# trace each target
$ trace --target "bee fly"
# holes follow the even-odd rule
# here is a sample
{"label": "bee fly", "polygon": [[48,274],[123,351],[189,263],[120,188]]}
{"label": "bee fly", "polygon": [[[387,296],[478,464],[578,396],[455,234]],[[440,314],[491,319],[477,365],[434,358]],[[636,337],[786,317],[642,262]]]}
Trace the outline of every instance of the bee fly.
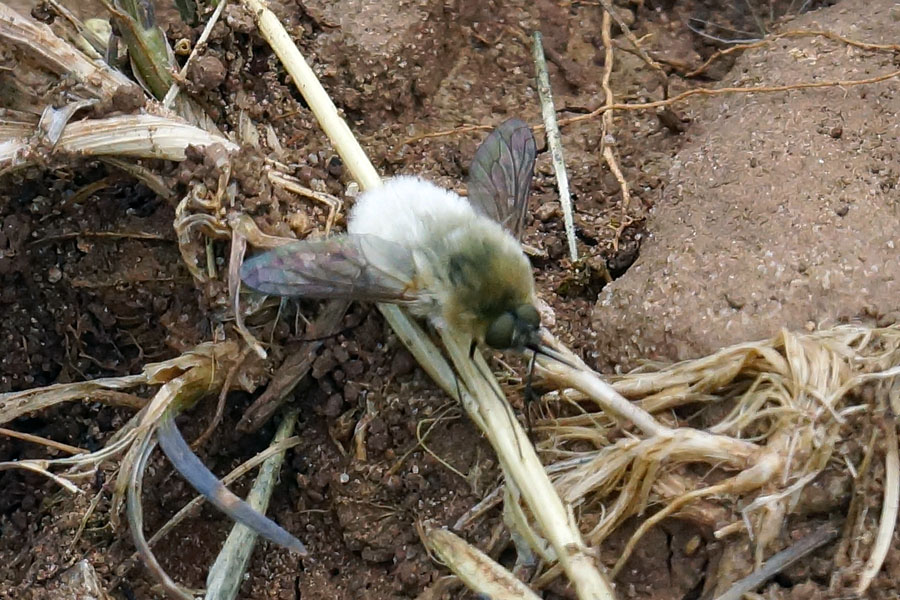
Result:
{"label": "bee fly", "polygon": [[[397,177],[360,196],[350,215],[347,234],[320,240],[301,241],[270,250],[243,263],[240,277],[248,287],[267,294],[327,299],[334,298],[406,304],[414,314],[471,336],[473,352],[479,342],[500,350],[530,351],[566,362],[555,351],[539,343],[540,322],[530,264],[520,244],[532,178],[536,149],[533,134],[524,122],[514,119],[502,123],[477,149],[470,170],[467,199],[416,177]],[[228,491],[192,453],[169,415],[157,430],[161,447],[182,475],[222,511],[272,541],[305,556],[305,546],[292,535]]]}
{"label": "bee fly", "polygon": [[535,140],[527,124],[512,118],[493,131],[477,150],[470,169],[467,200],[418,177],[400,176],[387,181],[382,187],[361,194],[351,212],[347,234],[326,239],[302,241],[273,249],[243,263],[240,276],[248,287],[267,294],[313,298],[338,298],[404,304],[416,315],[470,335],[474,347],[479,342],[496,349],[528,350],[556,358],[556,353],[539,342],[540,317],[537,310],[531,266],[520,245],[536,153]]}

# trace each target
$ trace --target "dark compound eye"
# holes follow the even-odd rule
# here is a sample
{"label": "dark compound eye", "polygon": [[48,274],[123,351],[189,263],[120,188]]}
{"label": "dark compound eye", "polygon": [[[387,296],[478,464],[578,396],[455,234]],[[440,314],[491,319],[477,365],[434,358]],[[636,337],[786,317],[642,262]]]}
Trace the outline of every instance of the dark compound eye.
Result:
{"label": "dark compound eye", "polygon": [[515,329],[516,316],[508,312],[502,314],[491,323],[487,329],[484,342],[489,346],[496,349],[506,349],[511,346]]}
{"label": "dark compound eye", "polygon": [[523,304],[516,309],[516,316],[522,321],[533,328],[539,328],[541,321],[539,313],[535,307],[529,304]]}

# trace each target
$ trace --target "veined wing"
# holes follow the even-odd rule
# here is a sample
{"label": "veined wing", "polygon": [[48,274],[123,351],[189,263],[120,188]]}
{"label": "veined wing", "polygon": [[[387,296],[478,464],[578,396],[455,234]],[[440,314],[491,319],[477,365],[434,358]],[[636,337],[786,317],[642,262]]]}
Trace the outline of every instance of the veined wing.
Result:
{"label": "veined wing", "polygon": [[282,296],[298,296],[314,298],[341,298],[399,303],[416,301],[417,295],[413,280],[415,268],[412,252],[400,245],[373,235],[361,234],[350,234],[320,240],[302,241],[279,247],[245,261],[241,269],[241,278],[247,286],[263,293]]}
{"label": "veined wing", "polygon": [[511,119],[504,122],[491,133],[478,148],[471,164],[468,185],[468,199],[476,211],[498,222],[511,232],[517,239],[521,238],[524,225],[524,218],[532,180],[536,151],[536,144],[529,126],[521,120]]}

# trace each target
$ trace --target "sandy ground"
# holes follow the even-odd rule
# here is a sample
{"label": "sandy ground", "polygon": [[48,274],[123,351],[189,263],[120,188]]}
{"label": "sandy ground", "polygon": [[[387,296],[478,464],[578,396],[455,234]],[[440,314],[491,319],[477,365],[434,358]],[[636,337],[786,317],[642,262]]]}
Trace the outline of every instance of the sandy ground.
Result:
{"label": "sandy ground", "polygon": [[[572,277],[552,169],[542,134],[526,242],[540,251],[534,261],[540,296],[553,307],[555,333],[593,365],[608,372],[647,359],[678,359],[701,355],[728,343],[768,336],[782,326],[801,330],[853,319],[889,320],[900,307],[895,246],[900,243],[897,203],[898,82],[894,80],[868,86],[692,99],[673,108],[678,125],[668,129],[652,110],[617,114],[611,136],[633,199],[624,208],[619,184],[600,157],[601,121],[589,120],[563,128],[563,141],[575,204],[579,251],[589,264],[608,266],[617,280]],[[344,333],[330,340],[294,399],[301,410],[302,445],[292,449],[269,515],[306,542],[314,559],[302,564],[286,552],[263,543],[254,554],[241,598],[367,599],[420,598],[446,571],[427,557],[414,526],[420,520],[448,526],[495,487],[500,473],[490,448],[457,407],[426,378],[371,307],[351,308]],[[0,303],[0,392],[138,371],[143,363],[171,357],[212,336],[223,319],[224,284],[198,290],[182,264],[171,226],[175,207],[143,186],[96,163],[80,162],[47,171],[35,169],[4,177],[0,186]],[[560,117],[580,115],[602,104],[601,8],[589,2],[489,3],[313,1],[275,6],[382,174],[418,173],[459,189],[482,133],[461,133],[426,139],[416,137],[468,123],[497,123],[510,116],[540,121],[527,32],[540,25],[551,60],[550,73]],[[115,598],[159,598],[142,569],[124,564],[133,551],[128,533],[108,526],[110,470],[93,484],[101,499],[78,540],[69,548],[91,496],[72,499],[37,476],[0,471],[0,599],[69,598],[59,574],[86,557]],[[206,54],[218,63],[192,91],[224,129],[266,140],[270,130],[282,147],[266,149],[307,185],[344,198],[349,178],[245,11],[229,5]],[[820,38],[787,38],[719,63],[702,78],[683,78],[716,48],[684,26],[692,15],[746,30],[754,20],[735,4],[647,2],[620,5],[621,14],[665,67],[671,94],[700,85],[767,85],[870,77],[896,69],[895,56]],[[698,599],[721,556],[721,546],[689,521],[671,519],[645,537],[619,582],[622,598]],[[234,172],[246,210],[269,232],[290,235],[324,227],[326,207],[277,193],[259,181],[262,153],[249,153]],[[199,588],[229,526],[217,512],[206,507],[157,549],[164,568],[178,580]],[[771,28],[821,28],[869,42],[891,43],[898,20],[892,1],[846,0]],[[98,448],[132,413],[86,403],[16,421],[14,428],[86,448]],[[275,421],[248,435],[235,428],[253,397],[232,393],[221,430],[198,453],[215,473],[225,473],[269,444]],[[144,485],[146,530],[155,531],[194,494],[157,454]],[[770,598],[826,598],[830,563],[824,550],[781,575],[768,591]],[[634,103],[660,98],[661,81],[633,54],[617,52],[611,84],[618,101]],[[290,305],[273,331],[274,362],[298,349],[304,334],[294,325],[315,314],[315,303]],[[469,541],[509,561],[496,541],[502,518],[495,509],[463,533]],[[205,174],[203,165],[188,161],[179,165],[151,165],[177,190]],[[900,561],[896,542],[871,597],[893,597]],[[179,423],[190,440],[205,427],[216,407],[210,398]],[[373,411],[364,461],[353,456],[352,428],[366,410]],[[43,456],[44,448],[0,437],[2,460]],[[172,40],[198,35],[168,10],[158,11]],[[600,549],[601,561],[613,563],[626,538],[627,529]],[[428,439],[429,454],[416,444],[416,425],[437,421]],[[108,231],[149,233],[159,239],[107,238],[91,234]],[[571,592],[560,585],[544,591],[547,599],[570,598]],[[840,495],[827,509],[839,513],[850,500]],[[87,195],[76,193],[101,179],[105,184]],[[616,233],[624,213],[633,223]]]}

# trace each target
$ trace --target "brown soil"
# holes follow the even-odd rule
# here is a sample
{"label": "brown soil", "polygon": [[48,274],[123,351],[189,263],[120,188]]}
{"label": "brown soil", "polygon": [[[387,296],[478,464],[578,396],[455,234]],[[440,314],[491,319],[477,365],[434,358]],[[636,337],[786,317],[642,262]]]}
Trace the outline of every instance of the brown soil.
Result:
{"label": "brown soil", "polygon": [[[562,135],[576,209],[579,248],[590,265],[608,265],[618,279],[605,289],[599,278],[572,279],[550,158],[542,134],[527,242],[545,253],[534,261],[540,293],[555,312],[554,332],[593,364],[606,369],[640,358],[677,358],[704,353],[726,342],[765,336],[774,328],[896,311],[897,175],[897,82],[860,88],[692,101],[675,107],[675,125],[645,111],[616,116],[615,150],[634,197],[627,211],[634,222],[615,240],[623,209],[619,185],[601,159],[599,118],[565,128]],[[331,339],[296,394],[303,444],[291,450],[268,514],[307,543],[311,558],[301,563],[287,552],[260,542],[241,590],[241,598],[330,599],[451,598],[464,592],[424,594],[446,571],[425,554],[415,524],[449,526],[500,482],[492,450],[453,402],[426,379],[374,309],[351,308],[343,334]],[[0,302],[0,392],[139,371],[144,363],[170,358],[213,336],[224,317],[224,284],[197,290],[174,243],[172,204],[100,163],[77,162],[5,176],[0,184]],[[601,8],[592,2],[481,3],[285,1],[276,9],[382,174],[417,173],[458,189],[482,132],[411,141],[416,135],[516,116],[539,123],[530,46],[517,32],[541,26],[557,105],[569,117],[602,104]],[[0,471],[0,599],[69,598],[61,573],[86,557],[115,598],[160,598],[140,566],[127,568],[133,548],[127,532],[109,526],[109,469],[85,497],[73,498],[34,474]],[[304,184],[343,197],[349,178],[247,13],[233,3],[216,29],[191,89],[225,130],[255,131],[265,145],[269,125],[283,148],[275,158],[293,166]],[[716,46],[684,27],[689,16],[751,31],[754,22],[738,2],[648,2],[621,3],[620,11],[655,56],[665,60],[671,94],[718,79],[737,85],[867,77],[891,69],[891,55],[860,51],[820,39],[781,42],[720,64],[699,81],[680,77],[712,53]],[[689,523],[672,519],[644,538],[618,583],[621,598],[697,599],[722,552]],[[286,235],[324,226],[327,208],[281,196],[260,182],[261,153],[249,151],[234,173],[246,209],[267,232]],[[205,508],[155,548],[167,573],[187,585],[200,588],[230,524],[213,509]],[[71,404],[14,422],[12,428],[86,448],[98,448],[133,413],[96,404]],[[845,1],[777,28],[821,26],[869,42],[890,42],[898,15],[891,2]],[[198,454],[214,472],[221,475],[267,446],[278,419],[249,434],[235,428],[253,396],[231,394],[224,424]],[[148,469],[144,498],[146,530],[152,533],[194,495],[158,453]],[[827,547],[781,575],[770,587],[771,598],[826,598],[829,567]],[[660,99],[663,86],[639,58],[619,50],[611,82],[618,102]],[[289,304],[271,337],[283,347],[275,361],[297,349],[305,333],[294,324],[315,314],[314,303]],[[496,509],[462,533],[467,540],[508,562],[496,538],[503,522]],[[178,191],[207,174],[200,160],[150,165]],[[900,561],[896,541],[871,597],[893,597]],[[195,439],[212,417],[216,399],[209,399],[178,423],[188,439]],[[44,448],[0,436],[0,460],[47,456]],[[350,444],[354,425],[371,411],[364,461]],[[199,34],[160,10],[172,40]],[[600,552],[611,563],[631,531],[621,531]],[[81,536],[72,543],[94,491],[103,493]],[[416,426],[434,421],[425,452],[416,442]],[[860,262],[835,273],[827,290],[815,283],[856,256]],[[544,598],[570,598],[572,593],[561,585],[545,591]],[[690,287],[719,273],[715,291]],[[798,276],[758,269],[775,261]],[[815,223],[819,237],[790,229]]]}

